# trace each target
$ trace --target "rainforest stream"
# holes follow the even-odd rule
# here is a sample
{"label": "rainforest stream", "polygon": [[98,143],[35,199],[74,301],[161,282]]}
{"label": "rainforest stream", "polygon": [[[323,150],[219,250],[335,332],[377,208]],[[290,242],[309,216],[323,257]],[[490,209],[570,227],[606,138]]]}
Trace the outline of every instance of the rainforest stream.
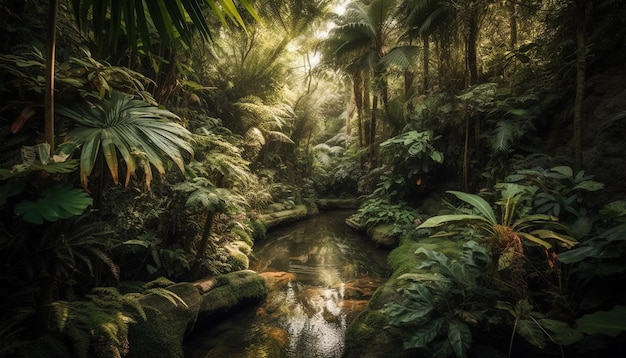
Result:
{"label": "rainforest stream", "polygon": [[386,258],[388,252],[377,247],[363,235],[354,231],[345,224],[345,220],[352,212],[343,210],[323,213],[305,220],[269,231],[266,239],[254,244],[254,257],[249,266],[267,279],[269,291],[267,300],[260,306],[246,308],[213,325],[194,334],[185,344],[187,358],[209,358],[213,357],[246,358],[321,357],[325,358],[340,357],[344,350],[345,331],[351,319],[366,307],[367,301],[376,288],[383,283],[388,274]]}

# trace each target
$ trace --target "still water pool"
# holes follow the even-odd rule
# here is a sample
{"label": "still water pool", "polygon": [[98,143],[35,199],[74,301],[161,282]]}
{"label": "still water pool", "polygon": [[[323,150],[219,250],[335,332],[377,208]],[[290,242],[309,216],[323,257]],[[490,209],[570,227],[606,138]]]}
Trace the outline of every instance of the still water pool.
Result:
{"label": "still water pool", "polygon": [[353,212],[345,211],[334,211],[325,213],[297,223],[271,231],[265,240],[254,245],[254,257],[250,268],[260,273],[267,280],[269,291],[268,298],[261,306],[245,309],[212,326],[197,333],[186,342],[186,358],[200,358],[225,357],[229,358],[338,357],[343,353],[345,331],[351,319],[364,308],[373,291],[384,281],[388,273],[386,261],[387,251],[377,248],[368,240],[345,225],[345,219]]}

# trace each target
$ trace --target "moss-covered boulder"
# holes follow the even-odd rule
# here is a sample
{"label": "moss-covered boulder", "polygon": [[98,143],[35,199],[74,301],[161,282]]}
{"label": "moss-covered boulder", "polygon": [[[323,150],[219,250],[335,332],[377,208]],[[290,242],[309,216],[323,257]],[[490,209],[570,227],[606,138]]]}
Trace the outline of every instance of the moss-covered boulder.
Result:
{"label": "moss-covered boulder", "polygon": [[290,209],[270,213],[262,214],[257,218],[263,223],[266,228],[270,228],[281,224],[293,222],[301,220],[305,218],[311,214],[309,208],[305,205],[297,205]]}
{"label": "moss-covered boulder", "polygon": [[397,289],[403,285],[403,275],[410,274],[412,279],[419,278],[426,281],[434,279],[433,273],[426,271],[419,270],[420,257],[414,253],[420,247],[431,250],[436,250],[450,257],[456,257],[461,254],[463,241],[440,238],[423,238],[419,240],[405,239],[401,241],[398,247],[391,251],[388,260],[393,273],[388,281],[377,289],[369,301],[366,309],[356,316],[347,328],[344,357],[350,358],[355,357],[414,357],[416,352],[404,350],[403,344],[409,337],[410,332],[402,328],[391,326],[382,310],[387,303],[399,302],[401,298]]}
{"label": "moss-covered boulder", "polygon": [[198,316],[198,321],[203,324],[213,320],[222,318],[232,311],[245,306],[257,304],[263,301],[267,296],[267,288],[264,280],[257,272],[250,270],[243,270],[223,275],[196,283],[196,285],[201,291],[201,301]]}
{"label": "moss-covered boulder", "polygon": [[394,235],[395,224],[385,224],[376,226],[368,230],[367,235],[376,245],[384,247],[391,248],[396,247],[398,243],[397,235]]}
{"label": "moss-covered boulder", "polygon": [[127,357],[134,358],[152,357],[173,358],[180,358],[184,357],[183,341],[193,330],[210,323],[215,319],[222,318],[227,314],[245,306],[258,304],[264,300],[267,295],[267,290],[264,279],[255,272],[250,270],[243,270],[230,273],[192,283],[181,283],[170,286],[166,289],[175,295],[168,298],[154,294],[143,296],[139,300],[146,314],[147,320],[130,326],[129,333],[130,350]]}
{"label": "moss-covered boulder", "polygon": [[323,198],[316,201],[317,206],[320,210],[343,209],[358,209],[361,203],[359,199],[355,198]]}
{"label": "moss-covered boulder", "polygon": [[146,314],[147,320],[131,325],[128,334],[130,345],[127,357],[131,358],[156,357],[172,358],[177,357],[183,357],[183,339],[192,330],[197,318],[201,301],[201,295],[197,288],[191,283],[179,283],[166,288],[176,295],[173,302],[164,297],[152,294],[141,297],[139,300]]}

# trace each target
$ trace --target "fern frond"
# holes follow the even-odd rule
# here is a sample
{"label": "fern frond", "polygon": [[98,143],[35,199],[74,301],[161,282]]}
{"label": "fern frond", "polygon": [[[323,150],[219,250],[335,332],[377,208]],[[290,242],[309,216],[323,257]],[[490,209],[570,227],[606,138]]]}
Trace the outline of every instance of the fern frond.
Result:
{"label": "fern frond", "polygon": [[170,302],[175,306],[178,306],[178,303],[182,304],[184,307],[188,307],[187,303],[178,295],[175,293],[171,291],[166,288],[151,288],[145,291],[146,294],[151,294],[164,298]]}
{"label": "fern frond", "polygon": [[165,277],[160,277],[156,279],[146,283],[141,287],[147,290],[154,288],[162,288],[170,286],[176,283],[170,280]]}

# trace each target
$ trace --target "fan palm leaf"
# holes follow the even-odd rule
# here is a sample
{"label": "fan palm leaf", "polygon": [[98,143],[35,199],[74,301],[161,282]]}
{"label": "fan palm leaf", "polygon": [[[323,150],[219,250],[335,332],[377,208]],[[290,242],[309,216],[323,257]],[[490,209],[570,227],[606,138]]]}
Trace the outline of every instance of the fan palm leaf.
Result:
{"label": "fan palm leaf", "polygon": [[103,155],[114,182],[119,184],[119,156],[123,159],[126,166],[126,176],[125,185],[129,184],[130,178],[139,166],[143,167],[146,177],[146,183],[149,188],[152,175],[150,165],[154,166],[160,174],[165,174],[164,158],[168,158],[174,162],[180,170],[184,172],[184,152],[193,155],[192,138],[190,132],[180,125],[171,121],[179,118],[169,111],[155,107],[121,92],[114,91],[109,99],[81,103],[72,107],[58,107],[58,114],[71,120],[76,127],[69,134],[70,139],[82,145],[80,160],[80,174],[82,186],[87,190],[89,177],[100,153]]}

